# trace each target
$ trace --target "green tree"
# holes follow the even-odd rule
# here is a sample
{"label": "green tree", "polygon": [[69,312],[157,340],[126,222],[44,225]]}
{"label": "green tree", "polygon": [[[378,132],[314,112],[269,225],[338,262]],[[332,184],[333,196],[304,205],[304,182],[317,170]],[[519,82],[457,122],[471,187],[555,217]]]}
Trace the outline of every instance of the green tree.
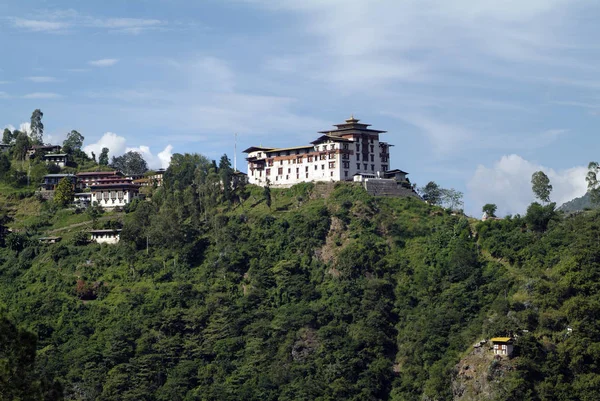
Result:
{"label": "green tree", "polygon": [[54,197],[54,201],[56,204],[64,207],[73,201],[74,194],[73,183],[69,178],[65,177],[66,178],[61,179],[57,186],[55,190]]}
{"label": "green tree", "polygon": [[588,168],[588,172],[586,178],[588,189],[589,194],[590,192],[592,202],[596,204],[600,203],[600,184],[597,175],[600,170],[600,166],[598,162],[593,161],[589,163]]}
{"label": "green tree", "polygon": [[77,130],[72,130],[67,136],[67,137],[63,142],[63,150],[68,153],[76,153],[80,151],[83,145],[85,139]]}
{"label": "green tree", "polygon": [[126,175],[135,175],[144,174],[148,170],[148,166],[140,152],[130,151],[119,157],[113,157],[112,160],[111,167],[122,172]]}
{"label": "green tree", "polygon": [[539,232],[543,232],[547,230],[550,221],[556,218],[555,203],[550,203],[546,205],[541,205],[535,201],[528,207],[526,217],[525,215],[525,220],[531,230]]}
{"label": "green tree", "polygon": [[38,401],[42,401],[42,395],[40,389],[40,383],[35,371],[36,341],[36,337],[31,333],[18,329],[13,323],[3,316],[0,316],[0,400]]}
{"label": "green tree", "polygon": [[92,220],[92,224],[93,228],[97,228],[98,224],[99,217],[104,213],[104,209],[95,202],[94,203],[94,204],[89,207],[86,211],[87,216]]}
{"label": "green tree", "polygon": [[41,145],[43,144],[43,138],[44,126],[42,122],[43,113],[39,108],[33,111],[30,119],[31,139],[34,144]]}
{"label": "green tree", "polygon": [[268,180],[266,185],[263,190],[263,195],[266,205],[271,209],[272,200],[271,197],[271,192]]}
{"label": "green tree", "polygon": [[231,201],[232,195],[232,185],[233,171],[230,160],[225,153],[221,158],[219,164],[218,173],[220,177],[223,189],[223,199],[228,202]]}
{"label": "green tree", "polygon": [[445,204],[449,209],[454,210],[463,205],[463,193],[452,188],[448,189],[441,189],[441,203]]}
{"label": "green tree", "polygon": [[482,208],[482,212],[487,214],[490,217],[496,217],[495,212],[496,214],[497,209],[497,205],[488,203],[489,204],[485,204]]}
{"label": "green tree", "polygon": [[3,132],[2,143],[5,144],[11,144],[13,141],[15,137],[14,137],[12,132],[7,128],[5,128]]}
{"label": "green tree", "polygon": [[532,190],[537,198],[543,202],[546,203],[550,202],[550,195],[553,188],[551,184],[549,179],[545,173],[541,171],[538,171],[534,173],[533,172],[531,180],[532,186]]}
{"label": "green tree", "polygon": [[439,185],[432,181],[431,181],[420,189],[423,199],[433,205],[439,205],[442,200],[442,190]]}
{"label": "green tree", "polygon": [[109,162],[109,149],[105,147],[103,149],[102,147],[101,153],[98,160],[98,164],[101,166],[108,166]]}
{"label": "green tree", "polygon": [[203,155],[195,154],[182,154],[176,153],[171,157],[171,162],[164,175],[164,184],[166,188],[182,190],[193,184],[198,185],[204,182],[207,175],[210,169],[211,161]]}
{"label": "green tree", "polygon": [[17,233],[10,233],[5,237],[5,241],[8,248],[18,253],[24,249],[27,244],[27,238],[25,235]]}
{"label": "green tree", "polygon": [[10,171],[11,166],[11,162],[6,153],[0,153],[0,179],[5,177],[4,176]]}
{"label": "green tree", "polygon": [[[42,182],[44,176],[47,174],[57,173],[60,169],[60,167],[56,165],[51,165],[48,166],[44,163],[39,162],[31,163],[31,167],[29,171],[30,183],[37,186]],[[51,173],[51,166],[58,168],[58,171],[54,170],[53,169]]]}
{"label": "green tree", "polygon": [[14,131],[17,133],[15,144],[13,148],[13,154],[16,159],[22,161],[26,159],[28,149],[30,148],[31,144],[30,140],[26,133],[18,131]]}

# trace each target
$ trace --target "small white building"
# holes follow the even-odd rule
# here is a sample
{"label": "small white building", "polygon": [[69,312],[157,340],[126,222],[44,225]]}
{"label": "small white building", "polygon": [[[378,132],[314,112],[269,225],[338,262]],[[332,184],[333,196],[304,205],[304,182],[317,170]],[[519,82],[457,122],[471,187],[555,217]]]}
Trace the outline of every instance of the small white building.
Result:
{"label": "small white building", "polygon": [[91,237],[91,241],[100,244],[116,244],[119,242],[120,238],[121,229],[104,229],[100,230],[90,230]]}
{"label": "small white building", "polygon": [[62,168],[66,167],[66,166],[68,162],[68,155],[63,153],[50,153],[52,154],[47,154],[43,156],[43,160],[48,164],[52,163],[57,165]]}
{"label": "small white building", "polygon": [[139,197],[139,186],[132,183],[108,183],[106,184],[103,183],[91,186],[91,203],[94,204],[95,202],[100,206],[104,208],[108,208],[123,207]]}
{"label": "small white building", "polygon": [[499,337],[495,338],[492,338],[491,341],[493,345],[493,349],[494,355],[505,356],[511,356],[513,352],[513,345],[514,341],[512,337]]}
{"label": "small white building", "polygon": [[79,208],[83,208],[84,209],[89,207],[92,203],[91,198],[92,200],[92,193],[90,192],[83,192],[81,193],[76,193],[74,196],[74,205]]}

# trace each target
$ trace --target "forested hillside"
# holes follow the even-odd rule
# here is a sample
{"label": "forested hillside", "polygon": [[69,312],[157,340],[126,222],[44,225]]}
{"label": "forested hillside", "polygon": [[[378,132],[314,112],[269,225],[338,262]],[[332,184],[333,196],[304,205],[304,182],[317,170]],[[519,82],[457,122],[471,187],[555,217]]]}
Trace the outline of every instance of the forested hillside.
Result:
{"label": "forested hillside", "polygon": [[[595,400],[600,390],[600,330],[596,324],[600,311],[599,283],[600,243],[600,215],[595,211],[564,219],[552,205],[532,205],[526,216],[479,222],[412,198],[382,198],[368,196],[361,187],[348,182],[331,185],[302,184],[286,190],[226,185],[230,173],[198,155],[174,155],[163,186],[152,190],[148,201],[136,201],[122,213],[107,214],[105,223],[124,227],[119,245],[89,244],[82,239],[80,226],[65,224],[99,218],[61,208],[16,190],[0,195],[7,216],[2,224],[20,230],[4,236],[0,264],[0,399],[15,399],[24,386],[10,378],[20,371],[31,373],[32,346],[36,348],[35,375],[19,374],[33,400],[451,400],[455,366],[478,339],[518,333],[513,371],[499,379],[492,400]],[[58,227],[62,230],[63,242],[44,246],[35,239]]]}

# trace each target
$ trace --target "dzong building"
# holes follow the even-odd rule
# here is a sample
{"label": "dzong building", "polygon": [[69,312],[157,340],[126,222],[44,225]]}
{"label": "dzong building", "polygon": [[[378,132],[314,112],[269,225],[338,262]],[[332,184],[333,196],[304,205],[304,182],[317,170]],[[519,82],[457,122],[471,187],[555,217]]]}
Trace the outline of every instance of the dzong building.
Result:
{"label": "dzong building", "polygon": [[322,135],[309,145],[284,148],[276,148],[257,146],[250,147],[244,151],[248,156],[248,177],[249,183],[261,186],[288,187],[298,183],[316,181],[328,182],[333,181],[354,181],[365,177],[370,178],[385,178],[389,175],[396,176],[398,171],[402,172],[405,179],[406,173],[399,170],[390,171],[390,151],[391,144],[380,140],[380,135],[387,132],[370,128],[370,124],[364,124],[352,116],[343,123],[335,125],[333,130],[318,132]]}

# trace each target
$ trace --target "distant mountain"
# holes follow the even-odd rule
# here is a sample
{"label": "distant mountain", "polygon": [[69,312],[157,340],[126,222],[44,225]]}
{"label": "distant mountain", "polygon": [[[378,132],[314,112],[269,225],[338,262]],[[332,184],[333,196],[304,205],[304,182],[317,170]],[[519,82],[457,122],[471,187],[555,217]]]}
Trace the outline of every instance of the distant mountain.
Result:
{"label": "distant mountain", "polygon": [[564,212],[570,213],[578,211],[581,211],[585,209],[591,209],[596,208],[599,206],[592,203],[590,194],[587,192],[584,196],[576,198],[572,200],[565,203],[557,209]]}

